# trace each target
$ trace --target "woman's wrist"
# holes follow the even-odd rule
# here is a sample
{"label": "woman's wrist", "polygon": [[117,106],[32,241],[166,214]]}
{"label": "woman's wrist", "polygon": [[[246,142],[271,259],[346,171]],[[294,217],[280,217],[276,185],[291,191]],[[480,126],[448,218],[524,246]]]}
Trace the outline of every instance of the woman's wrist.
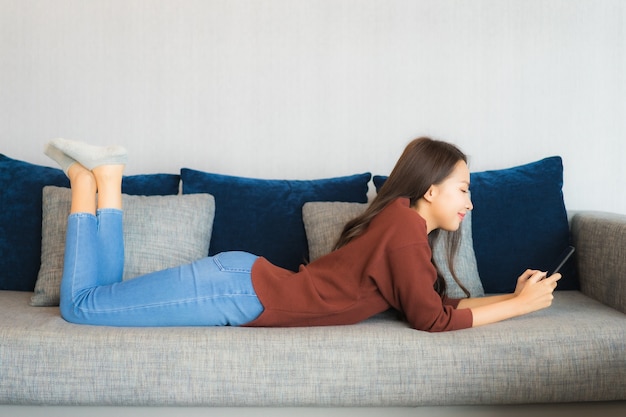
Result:
{"label": "woman's wrist", "polygon": [[471,307],[473,318],[473,327],[497,322],[519,316],[525,314],[524,305],[518,297],[510,294],[495,297],[496,302],[489,304],[477,305]]}

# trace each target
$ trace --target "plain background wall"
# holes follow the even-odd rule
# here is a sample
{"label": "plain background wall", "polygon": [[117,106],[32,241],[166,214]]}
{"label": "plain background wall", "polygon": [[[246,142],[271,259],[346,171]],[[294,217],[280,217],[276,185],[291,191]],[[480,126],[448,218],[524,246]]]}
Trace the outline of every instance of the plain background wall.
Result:
{"label": "plain background wall", "polygon": [[219,173],[265,178],[311,179],[365,172],[388,174],[407,141],[424,134],[454,142],[470,155],[472,172],[509,167],[553,155],[563,156],[565,169],[565,197],[568,210],[592,209],[626,213],[624,156],[626,148],[626,2],[619,0],[221,0],[0,0],[0,153],[39,164],[55,165],[42,154],[43,143],[54,137],[80,139],[99,144],[115,142],[128,146],[132,157],[126,173],[177,172],[182,166]]}

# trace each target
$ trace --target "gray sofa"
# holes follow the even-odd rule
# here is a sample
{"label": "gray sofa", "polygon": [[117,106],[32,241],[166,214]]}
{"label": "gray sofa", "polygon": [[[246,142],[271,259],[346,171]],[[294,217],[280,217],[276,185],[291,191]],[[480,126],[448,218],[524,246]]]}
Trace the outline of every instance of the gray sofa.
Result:
{"label": "gray sofa", "polygon": [[557,291],[552,308],[486,327],[436,334],[414,331],[390,312],[354,326],[283,329],[215,328],[105,328],[69,324],[61,318],[57,307],[29,307],[30,292],[0,291],[0,404],[63,405],[240,406],[396,406],[535,403],[626,400],[626,279],[626,217],[599,213],[577,213],[572,220],[572,237],[577,249],[577,263],[582,291]]}
{"label": "gray sofa", "polygon": [[[58,306],[32,307],[35,291],[0,290],[0,414],[17,405],[99,406],[288,407],[408,407],[429,406],[626,402],[626,240],[626,216],[599,212],[577,212],[569,221],[571,243],[576,247],[575,265],[580,289],[555,292],[554,304],[545,310],[484,327],[444,333],[429,333],[411,329],[391,311],[356,325],[309,328],[115,328],[69,324],[60,317]],[[476,177],[474,227],[479,227],[480,180]]]}

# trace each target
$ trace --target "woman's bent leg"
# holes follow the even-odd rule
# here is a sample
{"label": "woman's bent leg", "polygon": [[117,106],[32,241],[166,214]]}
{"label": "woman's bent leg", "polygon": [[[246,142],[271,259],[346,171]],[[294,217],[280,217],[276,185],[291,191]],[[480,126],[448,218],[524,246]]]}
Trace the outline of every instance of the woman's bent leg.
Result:
{"label": "woman's bent leg", "polygon": [[123,214],[121,210],[113,209],[98,209],[97,213],[98,227],[97,233],[98,271],[97,285],[107,285],[122,281],[124,268],[124,250],[123,227]]}
{"label": "woman's bent leg", "polygon": [[194,326],[243,325],[257,318],[263,310],[252,286],[250,274],[252,266],[257,257],[244,252],[226,252],[185,265],[160,271],[115,284],[80,289],[67,298],[62,297],[62,314],[68,321],[86,324],[120,326]]}
{"label": "woman's bent leg", "polygon": [[77,295],[85,288],[89,288],[98,285],[98,269],[99,263],[97,241],[97,231],[98,227],[96,215],[87,213],[73,213],[69,215],[67,224],[63,274],[60,292],[61,313],[70,306]]}

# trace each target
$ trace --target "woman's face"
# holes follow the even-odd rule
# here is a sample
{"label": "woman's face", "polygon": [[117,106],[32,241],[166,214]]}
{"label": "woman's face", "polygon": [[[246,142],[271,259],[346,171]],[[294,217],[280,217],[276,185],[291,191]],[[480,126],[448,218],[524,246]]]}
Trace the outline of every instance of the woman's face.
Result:
{"label": "woman's face", "polygon": [[467,212],[473,208],[469,193],[470,179],[470,173],[467,164],[463,161],[459,161],[452,172],[445,180],[438,184],[431,186],[424,198],[430,202],[430,211],[431,224],[429,224],[429,231],[439,228],[449,231],[454,231],[458,229]]}

